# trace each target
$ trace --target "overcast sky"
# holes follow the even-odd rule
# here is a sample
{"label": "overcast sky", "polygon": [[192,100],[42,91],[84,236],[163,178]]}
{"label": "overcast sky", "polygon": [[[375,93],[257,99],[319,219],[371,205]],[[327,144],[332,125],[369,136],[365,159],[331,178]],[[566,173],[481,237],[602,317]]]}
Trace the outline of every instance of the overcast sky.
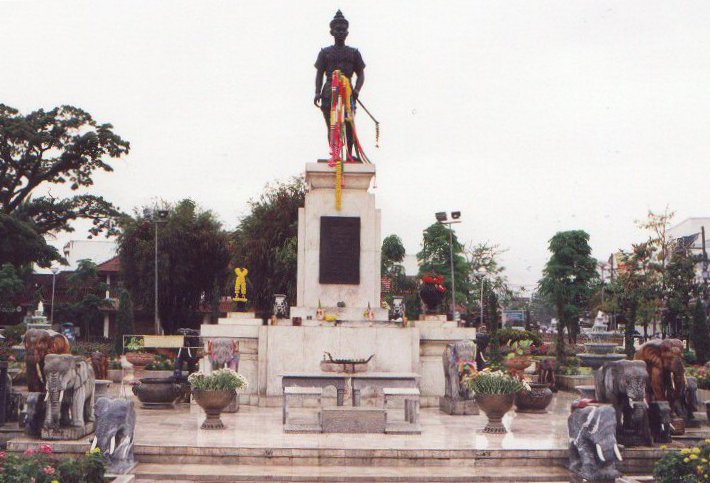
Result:
{"label": "overcast sky", "polygon": [[595,257],[606,260],[611,252],[645,238],[633,223],[649,210],[676,209],[676,220],[710,214],[707,192],[710,137],[710,3],[706,1],[497,1],[431,2],[393,1],[229,2],[123,1],[91,2],[0,2],[2,59],[0,101],[26,112],[68,103],[83,108],[131,142],[131,154],[113,163],[115,173],[97,175],[94,190],[127,210],[160,199],[175,201],[188,196],[217,213],[227,228],[233,228],[246,212],[245,201],[258,195],[267,182],[300,174],[305,164],[328,154],[322,116],[312,104],[315,72],[313,65],[319,49],[333,42],[327,25],[339,7],[351,23],[348,44],[359,48],[368,67],[361,99],[381,122],[381,149],[374,149],[374,125],[362,112],[357,120],[366,151],[377,167],[377,202],[382,211],[382,234],[398,233],[410,254],[419,251],[422,230],[432,222],[436,211],[461,210],[464,222],[456,228],[461,241],[490,241],[508,249],[503,259],[512,283],[534,286],[548,257],[547,240],[559,230],[584,229],[590,234]]}

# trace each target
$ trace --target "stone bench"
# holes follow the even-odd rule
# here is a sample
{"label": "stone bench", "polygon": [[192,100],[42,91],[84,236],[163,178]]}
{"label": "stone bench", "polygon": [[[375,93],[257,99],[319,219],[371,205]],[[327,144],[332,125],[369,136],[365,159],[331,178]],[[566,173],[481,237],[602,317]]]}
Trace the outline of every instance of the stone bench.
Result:
{"label": "stone bench", "polygon": [[403,400],[404,404],[405,422],[413,424],[419,424],[420,391],[416,388],[383,388],[384,400],[384,409],[387,410],[388,404],[395,400]]}
{"label": "stone bench", "polygon": [[307,398],[316,398],[318,403],[317,422],[317,426],[320,427],[321,423],[321,401],[323,389],[318,387],[301,387],[291,386],[283,388],[283,399],[282,420],[282,424],[286,425],[290,424],[289,417],[290,419],[289,408],[290,404],[294,398],[300,399],[302,401]]}
{"label": "stone bench", "polygon": [[386,428],[386,414],[385,410],[381,408],[365,407],[360,406],[352,407],[336,407],[323,408],[321,415],[322,429],[324,433],[384,433]]}

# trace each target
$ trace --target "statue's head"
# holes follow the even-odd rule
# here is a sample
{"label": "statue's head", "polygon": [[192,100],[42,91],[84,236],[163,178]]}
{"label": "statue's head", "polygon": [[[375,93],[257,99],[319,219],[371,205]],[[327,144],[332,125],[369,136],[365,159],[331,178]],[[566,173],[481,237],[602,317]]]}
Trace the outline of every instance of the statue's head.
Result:
{"label": "statue's head", "polygon": [[336,41],[344,42],[348,35],[348,31],[349,23],[340,10],[338,10],[333,18],[330,23],[330,32]]}

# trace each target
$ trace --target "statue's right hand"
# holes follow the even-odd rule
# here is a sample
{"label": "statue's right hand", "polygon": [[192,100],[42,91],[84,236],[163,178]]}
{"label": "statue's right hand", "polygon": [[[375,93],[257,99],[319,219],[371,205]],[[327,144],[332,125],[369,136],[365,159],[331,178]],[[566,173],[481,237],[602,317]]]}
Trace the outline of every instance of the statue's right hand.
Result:
{"label": "statue's right hand", "polygon": [[313,102],[316,107],[320,107],[321,103],[321,96],[320,94],[316,94],[314,98]]}

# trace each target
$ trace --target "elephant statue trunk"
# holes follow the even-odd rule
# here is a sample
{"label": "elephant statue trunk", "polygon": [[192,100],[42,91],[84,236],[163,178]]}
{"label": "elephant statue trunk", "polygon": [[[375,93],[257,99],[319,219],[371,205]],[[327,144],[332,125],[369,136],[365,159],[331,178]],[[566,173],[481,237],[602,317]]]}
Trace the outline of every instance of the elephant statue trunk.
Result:
{"label": "elephant statue trunk", "polygon": [[62,382],[58,374],[52,372],[47,379],[46,384],[45,405],[46,403],[45,427],[56,429],[60,427],[61,417],[61,407],[66,386],[63,387]]}

